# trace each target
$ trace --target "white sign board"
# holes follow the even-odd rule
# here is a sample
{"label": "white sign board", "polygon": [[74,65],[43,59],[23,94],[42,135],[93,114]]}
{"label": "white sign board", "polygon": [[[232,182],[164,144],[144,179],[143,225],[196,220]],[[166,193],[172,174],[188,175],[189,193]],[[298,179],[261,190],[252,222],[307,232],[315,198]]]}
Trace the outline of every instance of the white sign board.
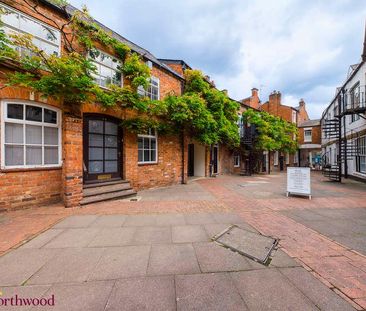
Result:
{"label": "white sign board", "polygon": [[290,194],[303,195],[308,196],[311,200],[310,172],[310,168],[308,167],[288,167],[287,170],[287,196]]}

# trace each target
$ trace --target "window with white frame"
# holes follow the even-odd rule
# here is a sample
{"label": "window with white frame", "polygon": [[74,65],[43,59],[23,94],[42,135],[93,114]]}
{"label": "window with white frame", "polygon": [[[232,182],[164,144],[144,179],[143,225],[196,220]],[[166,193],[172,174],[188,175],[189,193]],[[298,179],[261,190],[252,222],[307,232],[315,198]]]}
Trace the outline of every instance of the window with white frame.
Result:
{"label": "window with white frame", "polygon": [[292,113],[292,122],[295,123],[297,122],[297,112],[293,110]]}
{"label": "window with white frame", "polygon": [[274,165],[277,166],[279,161],[279,152],[277,151],[275,151],[274,156]]}
{"label": "window with white frame", "polygon": [[96,73],[92,73],[96,83],[102,87],[107,88],[111,84],[122,86],[122,77],[120,69],[121,63],[118,59],[108,54],[96,49],[92,49],[94,50],[89,51],[89,56],[93,62],[96,67]]}
{"label": "window with white frame", "polygon": [[298,163],[298,156],[299,154],[297,150],[294,155],[294,159],[293,163],[296,164]]}
{"label": "window with white frame", "polygon": [[286,165],[289,165],[290,163],[290,157],[288,151],[286,154]]}
{"label": "window with white frame", "polygon": [[312,129],[310,128],[305,128],[304,131],[304,142],[312,142]]}
{"label": "window with white frame", "polygon": [[149,80],[149,84],[146,90],[141,86],[138,87],[137,91],[139,95],[148,97],[149,98],[152,100],[159,100],[160,98],[160,82],[158,78],[151,76]]}
{"label": "window with white frame", "polygon": [[366,174],[366,136],[364,136],[357,139],[357,144],[358,154],[356,158],[356,168],[357,172],[361,173]]}
{"label": "window with white frame", "polygon": [[238,153],[234,153],[233,159],[234,161],[234,167],[240,167],[240,155]]}
{"label": "window with white frame", "polygon": [[2,167],[7,168],[24,168],[47,167],[57,166],[61,165],[61,117],[59,109],[41,105],[37,105],[19,102],[4,102],[2,106],[2,127],[1,132],[3,133],[2,142]]}
{"label": "window with white frame", "polygon": [[141,163],[157,163],[157,134],[155,129],[149,129],[146,133],[140,134],[138,136],[138,162]]}
{"label": "window with white frame", "polygon": [[[61,36],[59,31],[52,27],[7,6],[0,4],[0,9],[4,12],[1,16],[1,20],[3,24],[3,30],[7,35],[16,33],[24,34],[24,33],[32,35],[32,40],[33,44],[43,51],[49,55],[55,54],[54,55],[60,56]],[[20,55],[26,55],[30,52],[23,48],[18,48]]]}

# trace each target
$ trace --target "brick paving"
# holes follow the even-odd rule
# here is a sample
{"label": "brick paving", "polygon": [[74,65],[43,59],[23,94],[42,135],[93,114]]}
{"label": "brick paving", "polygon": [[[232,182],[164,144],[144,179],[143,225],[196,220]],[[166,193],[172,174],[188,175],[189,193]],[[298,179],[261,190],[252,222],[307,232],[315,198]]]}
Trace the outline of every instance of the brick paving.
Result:
{"label": "brick paving", "polygon": [[[188,184],[140,192],[141,202],[117,201],[96,204],[77,209],[65,209],[61,204],[0,213],[0,255],[9,252],[0,261],[20,251],[36,261],[49,260],[61,249],[68,249],[51,267],[38,277],[33,276],[33,269],[40,270],[36,264],[20,271],[30,277],[29,286],[7,287],[9,291],[17,289],[21,292],[49,293],[50,287],[43,283],[56,282],[52,289],[62,297],[68,297],[68,290],[55,278],[48,280],[50,273],[64,263],[64,258],[74,258],[76,264],[87,255],[90,261],[79,274],[71,266],[62,277],[72,281],[82,297],[99,291],[100,282],[106,282],[103,286],[108,310],[118,309],[118,301],[125,299],[130,302],[130,307],[136,306],[132,292],[122,292],[125,286],[146,291],[140,298],[142,304],[149,301],[157,307],[162,303],[170,308],[187,309],[204,304],[221,306],[219,302],[202,300],[197,294],[206,295],[207,288],[200,288],[199,284],[205,284],[212,289],[218,284],[224,284],[228,288],[235,288],[232,299],[244,308],[254,309],[263,302],[252,297],[257,293],[244,285],[248,280],[260,288],[269,286],[282,288],[277,292],[269,294],[268,298],[283,297],[281,302],[276,300],[272,306],[264,305],[263,309],[282,309],[294,303],[300,304],[297,309],[310,309],[345,310],[344,300],[358,310],[366,309],[366,250],[363,242],[366,220],[362,215],[366,210],[366,185],[351,181],[341,184],[325,182],[319,174],[313,174],[312,179],[313,200],[296,197],[285,198],[285,175],[258,176],[252,177],[226,176],[210,179],[204,179]],[[232,223],[231,216],[233,212],[245,221],[242,225],[247,229],[280,238],[280,251],[276,255],[271,267],[265,269],[263,278],[257,273],[249,274],[260,267],[231,258],[222,248],[212,249],[208,237],[224,228],[226,224]],[[118,248],[126,247],[138,257],[129,258],[121,257],[117,251],[103,260],[105,268],[98,266],[98,273],[92,274],[87,287],[80,287],[77,282],[84,282],[86,272],[95,268],[101,256],[96,249],[102,247]],[[188,256],[190,264],[181,266],[173,266],[165,273],[166,258],[175,258],[179,253]],[[136,259],[146,256],[146,245],[150,245],[152,267],[148,265],[146,275],[135,275],[145,264]],[[160,284],[158,289],[167,294],[165,302],[153,301],[155,284]],[[125,271],[115,268],[113,259],[136,267]],[[289,283],[297,289],[285,290],[291,294],[285,297],[281,296]],[[172,301],[171,284],[175,284],[176,306]],[[183,300],[187,294],[192,296],[193,306]],[[167,240],[166,224],[174,225]],[[120,226],[127,220],[129,225],[121,231],[114,226]],[[75,216],[83,218],[84,230]],[[193,245],[194,253],[190,247],[178,247],[180,245]],[[334,298],[334,293],[343,298],[339,301]],[[82,299],[74,304],[85,306]],[[118,272],[119,276],[117,282],[112,276]],[[274,284],[267,283],[272,277],[276,280]],[[40,249],[44,254],[39,255],[34,249]],[[133,273],[134,279],[124,279]],[[107,303],[109,297],[113,297],[112,304]],[[27,240],[31,241],[14,251]],[[196,259],[199,263],[198,268],[193,263]],[[323,300],[328,294],[332,299]],[[198,280],[196,274],[204,274]],[[22,258],[20,262],[26,263],[27,259]],[[31,240],[41,232],[41,236]],[[219,258],[214,263],[211,258]],[[214,273],[210,278],[206,273]],[[149,215],[159,218],[153,220]],[[168,245],[177,245],[176,249]],[[194,283],[199,287],[195,291]]]}

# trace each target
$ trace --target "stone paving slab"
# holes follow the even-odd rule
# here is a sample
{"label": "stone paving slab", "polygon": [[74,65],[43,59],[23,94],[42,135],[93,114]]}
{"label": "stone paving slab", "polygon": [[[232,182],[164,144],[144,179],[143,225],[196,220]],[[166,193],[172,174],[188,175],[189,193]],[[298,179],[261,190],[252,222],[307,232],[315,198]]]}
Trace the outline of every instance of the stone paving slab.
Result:
{"label": "stone paving slab", "polygon": [[173,226],[172,229],[172,239],[173,243],[184,243],[203,242],[208,241],[210,240],[203,226],[201,225],[185,225],[183,226]]}
{"label": "stone paving slab", "polygon": [[117,281],[115,285],[105,310],[108,311],[119,311],[123,309],[124,311],[147,310],[176,310],[176,304],[174,282],[174,277],[147,277],[145,278],[134,278],[121,280]]}
{"label": "stone paving slab", "polygon": [[55,257],[46,264],[30,278],[27,284],[47,284],[79,282],[85,282],[89,276],[95,269],[104,251],[102,248],[72,248],[68,249],[64,249],[60,250]]}
{"label": "stone paving slab", "polygon": [[98,217],[97,215],[88,215],[84,216],[78,215],[74,215],[76,216],[71,216],[63,220],[54,226],[54,228],[85,228],[87,227],[95,221]]}
{"label": "stone paving slab", "polygon": [[175,277],[176,283],[177,310],[181,311],[190,310],[210,311],[233,310],[243,311],[248,309],[229,275],[225,273],[217,273],[214,274],[179,275]]}
{"label": "stone paving slab", "polygon": [[45,310],[66,311],[78,311],[82,310],[95,311],[100,311],[104,309],[115,282],[103,282],[89,282],[81,284],[58,284],[51,287],[44,296],[46,298],[52,295],[55,297],[55,306],[45,308],[41,306],[31,309],[32,310],[40,311]]}
{"label": "stone paving slab", "polygon": [[185,219],[187,224],[194,225],[208,224],[212,224],[217,223],[214,217],[211,213],[195,213],[193,214],[188,214],[184,215]]}
{"label": "stone paving slab", "polygon": [[274,269],[263,269],[254,271],[236,272],[230,273],[240,294],[248,306],[252,310],[276,310],[280,311],[285,310],[319,310],[313,303],[296,288],[278,271]]}
{"label": "stone paving slab", "polygon": [[127,227],[133,226],[131,227],[138,226],[155,226],[156,224],[156,215],[132,215],[128,216],[124,224],[124,226],[129,226]]}
{"label": "stone paving slab", "polygon": [[121,227],[124,223],[126,220],[127,216],[125,215],[101,215],[94,221],[90,223],[89,227],[97,227],[101,228],[112,227]]}
{"label": "stone paving slab", "polygon": [[191,244],[155,244],[157,245],[152,245],[151,249],[150,260],[148,270],[148,275],[170,275],[181,274],[200,273],[200,271],[193,247]]}
{"label": "stone paving slab", "polygon": [[88,280],[113,280],[121,278],[141,276],[145,276],[148,264],[150,251],[150,246],[143,245],[145,246],[130,246],[111,248],[102,250],[104,253],[97,265],[94,268]]}
{"label": "stone paving slab", "polygon": [[185,225],[186,223],[185,219],[183,214],[164,214],[160,215],[157,215],[156,218],[156,225],[159,226],[168,226]]}
{"label": "stone paving slab", "polygon": [[321,310],[328,311],[348,311],[355,310],[346,301],[341,298],[334,292],[321,283],[314,277],[312,275],[302,268],[298,267],[299,268],[284,268],[280,269],[280,272],[287,277],[290,282],[296,286],[299,290],[316,304]]}
{"label": "stone paving slab", "polygon": [[22,246],[22,248],[40,248],[42,247],[56,237],[66,229],[50,229],[43,233],[42,233]]}
{"label": "stone paving slab", "polygon": [[161,227],[153,226],[146,226],[142,227],[137,227],[137,228],[133,237],[132,244],[135,245],[143,244],[170,243],[172,242],[172,239],[171,228],[166,226]]}
{"label": "stone paving slab", "polygon": [[2,286],[14,286],[21,285],[25,282],[44,265],[48,262],[54,259],[54,257],[58,254],[59,250],[49,249],[17,249],[1,257],[0,258],[0,290]]}
{"label": "stone paving slab", "polygon": [[133,238],[138,227],[125,227],[121,228],[117,227],[108,227],[102,229],[92,240],[88,245],[90,247],[112,247],[130,245],[132,244]]}
{"label": "stone paving slab", "polygon": [[49,242],[43,248],[65,248],[76,247],[74,248],[84,247],[88,246],[95,237],[101,230],[98,228],[77,228],[73,229],[67,229]]}

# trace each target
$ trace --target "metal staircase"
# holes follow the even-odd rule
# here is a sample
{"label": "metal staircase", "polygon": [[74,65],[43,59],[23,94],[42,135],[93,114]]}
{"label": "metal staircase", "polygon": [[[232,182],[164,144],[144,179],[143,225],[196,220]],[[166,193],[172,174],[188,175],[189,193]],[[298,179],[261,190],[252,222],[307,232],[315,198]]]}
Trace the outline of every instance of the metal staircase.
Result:
{"label": "metal staircase", "polygon": [[[322,169],[323,175],[331,180],[340,182],[342,177],[342,165],[343,163],[345,177],[347,177],[347,161],[355,158],[359,153],[358,147],[356,144],[356,138],[347,139],[346,134],[346,127],[347,122],[343,122],[346,115],[357,115],[361,118],[366,119],[365,115],[366,111],[366,97],[365,86],[361,87],[359,86],[350,90],[342,90],[339,94],[334,111],[334,119],[324,119],[322,125],[322,130],[324,138],[337,141],[337,154],[336,159],[331,159],[329,151],[322,155]],[[342,131],[344,134],[342,137]]]}
{"label": "metal staircase", "polygon": [[256,159],[253,148],[255,143],[255,140],[258,134],[255,125],[242,124],[240,131],[241,147],[241,148],[244,152],[243,151],[244,157],[244,161],[245,165],[242,169],[240,173],[240,175],[245,176],[251,176],[254,171]]}

